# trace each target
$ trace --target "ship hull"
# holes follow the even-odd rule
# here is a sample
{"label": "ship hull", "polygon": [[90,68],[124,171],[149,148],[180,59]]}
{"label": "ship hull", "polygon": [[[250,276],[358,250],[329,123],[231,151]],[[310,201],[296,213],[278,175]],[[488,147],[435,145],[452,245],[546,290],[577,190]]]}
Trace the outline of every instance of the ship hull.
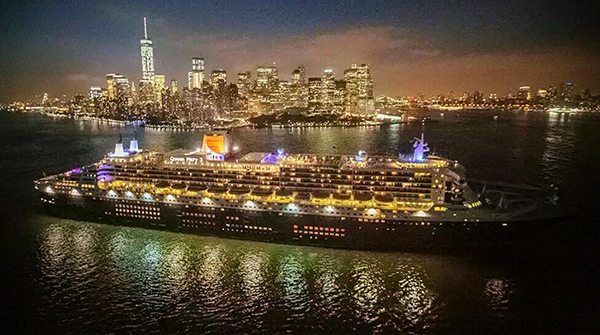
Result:
{"label": "ship hull", "polygon": [[258,211],[221,207],[214,207],[156,202],[151,204],[142,204],[138,201],[114,201],[106,198],[78,197],[40,193],[44,211],[51,216],[102,223],[168,231],[279,243],[355,249],[408,251],[415,250],[455,250],[473,248],[505,247],[528,242],[539,233],[541,226],[548,228],[549,222],[537,220],[506,222],[467,222],[403,220],[386,220],[386,222],[368,222],[355,218],[346,218],[335,216],[284,213],[275,211]]}

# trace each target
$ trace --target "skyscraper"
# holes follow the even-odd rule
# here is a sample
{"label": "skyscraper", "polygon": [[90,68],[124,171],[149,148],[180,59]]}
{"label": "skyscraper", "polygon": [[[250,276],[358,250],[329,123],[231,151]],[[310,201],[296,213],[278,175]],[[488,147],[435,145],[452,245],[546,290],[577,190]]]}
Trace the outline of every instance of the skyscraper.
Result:
{"label": "skyscraper", "polygon": [[106,75],[107,83],[107,88],[108,98],[109,100],[113,100],[115,96],[115,76],[121,76],[117,74],[108,74]]}
{"label": "skyscraper", "polygon": [[216,69],[214,70],[213,70],[210,76],[210,83],[212,87],[216,90],[220,88],[220,87],[224,87],[227,81],[227,75],[226,70],[222,69]]}
{"label": "skyscraper", "polygon": [[276,66],[263,66],[257,68],[256,88],[259,89],[276,90],[278,87],[278,72]]}
{"label": "skyscraper", "polygon": [[321,78],[316,77],[308,78],[308,108],[310,112],[314,112],[321,109],[321,94],[322,82]]}
{"label": "skyscraper", "polygon": [[525,102],[531,100],[531,90],[530,86],[520,86],[517,95],[517,99],[521,101],[521,102]]}
{"label": "skyscraper", "polygon": [[116,74],[106,74],[107,82],[107,87],[108,99],[111,100],[124,97],[129,98],[131,97],[131,88],[129,80],[121,74],[116,73]]}
{"label": "skyscraper", "polygon": [[320,92],[322,108],[328,111],[332,111],[334,104],[334,99],[336,87],[335,78],[335,74],[332,69],[327,69],[323,71],[321,79],[321,92]]}
{"label": "skyscraper", "polygon": [[174,94],[178,93],[178,81],[174,79],[171,79],[170,83],[171,91]]}
{"label": "skyscraper", "polygon": [[157,75],[159,74],[155,75],[155,88],[156,96],[160,106],[162,107],[163,105],[163,91],[165,87],[166,81],[165,75]]}
{"label": "skyscraper", "polygon": [[200,57],[193,57],[192,60],[192,71],[188,73],[188,87],[190,90],[195,88],[199,89],[202,88],[202,84],[204,80],[204,75],[205,63],[204,58]]}
{"label": "skyscraper", "polygon": [[305,66],[301,65],[294,69],[291,74],[290,91],[290,100],[293,107],[300,108],[308,108],[308,91],[306,75]]}
{"label": "skyscraper", "polygon": [[373,82],[370,75],[370,69],[368,65],[364,64],[359,65],[355,64],[352,64],[351,68],[344,71],[344,79],[346,83],[346,112],[353,114],[357,113],[362,114],[370,113],[374,111],[373,86]]}
{"label": "skyscraper", "polygon": [[97,86],[91,86],[89,92],[89,96],[90,100],[98,99],[102,97],[102,91],[101,87]]}
{"label": "skyscraper", "polygon": [[306,85],[306,73],[305,68],[302,64],[292,71],[291,78],[291,84],[294,85],[301,86]]}
{"label": "skyscraper", "polygon": [[153,86],[155,80],[154,67],[153,50],[152,41],[148,37],[147,32],[147,28],[146,17],[144,17],[144,37],[141,41],[141,47],[142,69],[142,80],[152,84]]}
{"label": "skyscraper", "polygon": [[241,72],[237,74],[237,78],[236,87],[237,85],[239,95],[247,99],[249,94],[250,86],[251,74],[250,70],[245,72]]}

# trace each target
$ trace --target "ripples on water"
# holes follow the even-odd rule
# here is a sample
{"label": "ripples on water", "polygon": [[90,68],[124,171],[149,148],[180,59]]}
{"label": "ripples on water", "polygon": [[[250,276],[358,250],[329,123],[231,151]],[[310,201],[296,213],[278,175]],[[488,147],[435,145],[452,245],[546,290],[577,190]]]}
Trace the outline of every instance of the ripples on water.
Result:
{"label": "ripples on water", "polygon": [[436,329],[453,302],[442,299],[445,290],[460,290],[459,283],[444,283],[446,274],[475,276],[482,305],[487,305],[487,317],[504,317],[510,303],[508,285],[501,280],[479,277],[471,266],[451,257],[367,252],[301,247],[203,237],[45,218],[44,230],[40,235],[39,261],[41,274],[37,283],[44,288],[42,300],[44,318],[56,327],[89,327],[93,329],[123,331],[137,327],[150,331],[164,329],[186,333],[201,332],[206,333],[348,331],[387,333],[394,331],[408,331],[420,333]]}
{"label": "ripples on water", "polygon": [[[37,333],[202,333],[214,334],[293,333],[483,333],[517,329],[526,320],[535,325],[545,324],[576,327],[591,309],[581,309],[593,272],[577,276],[579,266],[564,272],[552,263],[523,263],[519,260],[498,264],[496,258],[477,260],[468,257],[355,251],[281,245],[195,236],[71,221],[30,214],[36,200],[31,181],[46,172],[54,173],[94,161],[110,150],[119,133],[128,136],[132,129],[111,128],[94,123],[2,114],[0,121],[0,148],[5,157],[0,169],[4,176],[2,210],[11,216],[3,222],[0,247],[9,255],[3,276],[15,290],[4,290],[2,300],[19,329]],[[598,180],[589,168],[598,162],[600,142],[594,123],[567,117],[532,114],[501,114],[497,123],[484,113],[470,115],[446,113],[442,122],[427,125],[427,137],[433,149],[464,164],[476,178],[542,186],[553,183],[561,186],[566,201],[586,206],[597,190]],[[361,148],[373,153],[396,154],[400,143],[420,134],[420,125],[393,125],[388,127],[307,129],[237,130],[233,133],[243,150],[271,151],[282,145],[289,152],[352,153]],[[141,147],[162,150],[197,146],[201,140],[200,133],[179,133],[149,130],[138,133]],[[530,249],[546,255],[548,250],[534,246]],[[564,250],[572,254],[577,241]],[[576,252],[569,262],[582,258]]]}

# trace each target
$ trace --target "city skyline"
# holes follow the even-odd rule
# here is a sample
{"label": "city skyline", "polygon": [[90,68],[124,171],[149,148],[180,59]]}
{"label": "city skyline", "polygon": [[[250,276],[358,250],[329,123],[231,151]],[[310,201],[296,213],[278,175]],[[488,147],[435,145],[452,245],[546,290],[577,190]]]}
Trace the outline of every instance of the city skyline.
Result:
{"label": "city skyline", "polygon": [[[370,63],[376,83],[375,94],[398,95],[435,94],[478,90],[501,94],[520,85],[543,87],[563,81],[573,81],[598,93],[599,58],[597,39],[592,38],[598,26],[585,6],[576,4],[549,6],[535,1],[526,5],[510,2],[503,6],[488,2],[443,7],[409,2],[403,5],[376,2],[369,9],[363,4],[321,3],[319,13],[314,13],[306,6],[293,2],[282,4],[266,3],[241,5],[244,9],[228,15],[223,14],[234,5],[226,1],[222,5],[206,4],[201,8],[195,5],[152,6],[151,1],[144,4],[124,4],[111,2],[90,6],[59,3],[43,13],[40,4],[7,4],[3,15],[17,14],[5,22],[2,35],[11,34],[0,60],[8,65],[0,76],[5,84],[0,90],[0,101],[9,102],[48,92],[52,95],[71,95],[102,84],[106,73],[123,73],[137,83],[141,78],[139,48],[141,17],[148,16],[151,23],[156,71],[182,83],[186,82],[190,58],[200,56],[206,59],[207,73],[222,68],[233,74],[276,62],[280,73],[290,73],[299,64],[306,65],[308,77],[320,76],[322,70],[330,68],[340,74],[349,63]],[[49,21],[68,14],[77,16],[67,24]],[[541,27],[535,24],[545,20],[553,20],[554,24]],[[31,17],[36,18],[36,25],[22,26]],[[537,13],[528,19],[525,14],[528,10]],[[44,48],[44,57],[35,57]],[[197,21],[189,18],[197,13]]]}

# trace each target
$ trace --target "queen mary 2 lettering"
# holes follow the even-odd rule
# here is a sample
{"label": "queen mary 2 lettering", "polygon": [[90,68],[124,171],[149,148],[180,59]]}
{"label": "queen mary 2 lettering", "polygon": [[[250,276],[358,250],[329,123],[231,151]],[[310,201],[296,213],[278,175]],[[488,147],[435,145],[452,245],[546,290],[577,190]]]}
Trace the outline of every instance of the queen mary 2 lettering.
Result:
{"label": "queen mary 2 lettering", "polygon": [[194,150],[179,149],[168,153],[140,150],[134,137],[127,150],[120,139],[114,150],[98,162],[34,181],[45,207],[51,214],[102,222],[172,230],[182,232],[285,243],[355,248],[384,249],[436,248],[494,241],[512,241],[538,226],[539,221],[525,220],[537,206],[532,202],[519,201],[509,207],[504,199],[495,203],[473,192],[467,182],[465,169],[457,162],[429,154],[423,135],[413,141],[412,152],[396,156],[371,155],[361,150],[355,155],[292,154],[280,149],[275,152],[252,152],[241,155],[234,154],[230,135],[226,130],[205,135],[201,147]]}

